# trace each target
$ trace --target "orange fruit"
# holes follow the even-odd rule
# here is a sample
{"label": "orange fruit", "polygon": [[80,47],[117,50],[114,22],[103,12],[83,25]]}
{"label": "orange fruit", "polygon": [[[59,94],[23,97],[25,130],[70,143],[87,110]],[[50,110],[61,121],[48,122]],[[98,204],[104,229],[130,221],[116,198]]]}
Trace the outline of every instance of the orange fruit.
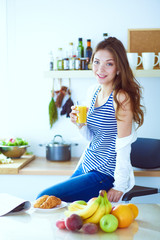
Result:
{"label": "orange fruit", "polygon": [[137,206],[134,204],[130,203],[126,205],[132,210],[132,211],[134,215],[134,220],[138,215],[139,211]]}
{"label": "orange fruit", "polygon": [[134,215],[131,209],[126,205],[120,205],[122,204],[118,205],[114,208],[112,209],[111,214],[112,214],[116,217],[117,217],[119,223],[118,224],[118,228],[125,228],[129,226],[133,221],[134,219]]}

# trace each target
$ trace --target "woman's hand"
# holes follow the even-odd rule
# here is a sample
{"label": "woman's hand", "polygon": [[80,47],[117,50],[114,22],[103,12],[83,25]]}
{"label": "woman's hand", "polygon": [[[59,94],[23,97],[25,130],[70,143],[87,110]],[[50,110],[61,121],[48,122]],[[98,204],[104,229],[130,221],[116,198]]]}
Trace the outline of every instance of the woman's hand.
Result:
{"label": "woman's hand", "polygon": [[[85,123],[77,123],[77,115],[79,112],[80,111],[76,110],[76,106],[72,106],[71,108],[72,110],[70,114],[70,118],[72,123],[76,124],[79,129],[86,125]],[[88,112],[88,107],[87,110]]]}
{"label": "woman's hand", "polygon": [[110,202],[118,202],[123,194],[123,192],[113,189],[110,189],[107,194],[107,197]]}
{"label": "woman's hand", "polygon": [[71,108],[72,110],[70,114],[69,113],[71,121],[71,122],[75,124],[76,124],[78,111],[76,110],[76,106],[72,106]]}

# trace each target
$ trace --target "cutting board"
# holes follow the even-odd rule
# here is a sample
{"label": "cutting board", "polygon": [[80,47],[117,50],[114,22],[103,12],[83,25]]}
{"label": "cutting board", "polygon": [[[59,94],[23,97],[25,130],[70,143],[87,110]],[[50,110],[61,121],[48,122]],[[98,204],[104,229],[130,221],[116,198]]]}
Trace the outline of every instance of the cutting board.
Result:
{"label": "cutting board", "polygon": [[21,158],[17,159],[12,159],[13,161],[13,163],[5,164],[0,164],[0,174],[18,174],[19,170],[22,168],[34,159],[35,159],[35,155],[23,155]]}

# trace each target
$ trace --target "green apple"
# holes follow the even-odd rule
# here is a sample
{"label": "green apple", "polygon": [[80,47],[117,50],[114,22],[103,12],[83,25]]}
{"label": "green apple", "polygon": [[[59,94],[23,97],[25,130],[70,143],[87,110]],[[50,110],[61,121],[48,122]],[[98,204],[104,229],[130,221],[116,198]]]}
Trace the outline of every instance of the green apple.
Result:
{"label": "green apple", "polygon": [[114,215],[110,214],[107,214],[103,216],[100,221],[100,228],[105,232],[114,232],[118,227],[118,220]]}

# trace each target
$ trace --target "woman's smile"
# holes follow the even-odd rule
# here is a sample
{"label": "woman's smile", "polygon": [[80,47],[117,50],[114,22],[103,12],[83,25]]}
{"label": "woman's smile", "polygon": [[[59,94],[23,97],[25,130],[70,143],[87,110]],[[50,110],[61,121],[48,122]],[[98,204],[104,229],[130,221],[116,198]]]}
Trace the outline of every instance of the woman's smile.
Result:
{"label": "woman's smile", "polygon": [[108,76],[106,75],[98,74],[97,72],[97,76],[101,79],[104,79]]}

